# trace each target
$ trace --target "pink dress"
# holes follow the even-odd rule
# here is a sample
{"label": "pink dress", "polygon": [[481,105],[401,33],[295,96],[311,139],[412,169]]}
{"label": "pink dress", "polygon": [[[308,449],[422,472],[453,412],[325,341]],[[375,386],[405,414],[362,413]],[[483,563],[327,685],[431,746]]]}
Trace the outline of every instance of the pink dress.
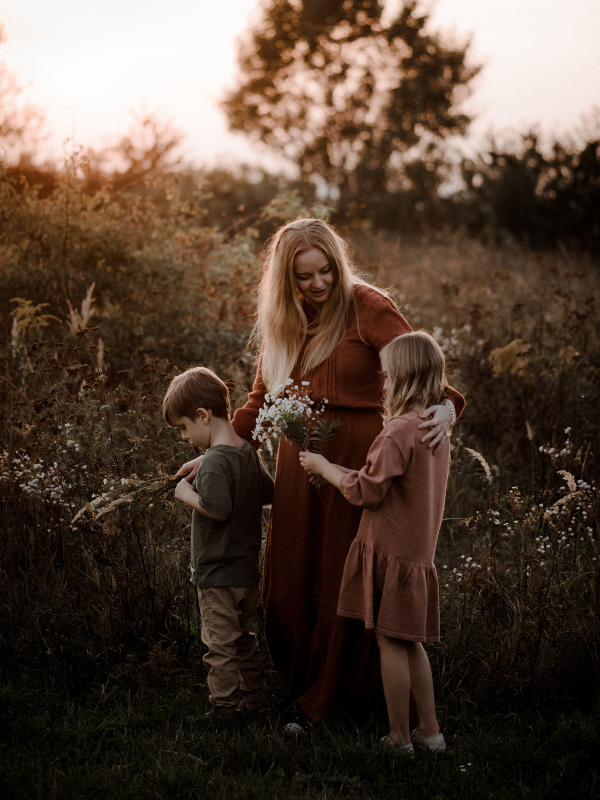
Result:
{"label": "pink dress", "polygon": [[363,620],[366,628],[399,639],[424,642],[439,642],[439,591],[434,555],[443,512],[449,467],[449,440],[445,441],[435,454],[421,443],[422,432],[417,427],[420,421],[418,412],[412,411],[389,421],[370,447],[365,467],[344,475],[341,484],[342,495],[351,503],[364,509],[357,534],[350,547],[344,568],[337,611],[340,616]]}

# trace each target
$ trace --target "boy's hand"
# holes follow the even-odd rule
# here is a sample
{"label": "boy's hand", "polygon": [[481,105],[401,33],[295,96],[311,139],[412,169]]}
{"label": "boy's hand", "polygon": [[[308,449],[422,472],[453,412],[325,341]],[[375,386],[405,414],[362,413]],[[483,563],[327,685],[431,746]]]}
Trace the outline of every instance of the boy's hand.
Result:
{"label": "boy's hand", "polygon": [[198,495],[194,488],[190,484],[187,477],[181,480],[176,486],[174,492],[175,498],[194,508],[198,508]]}
{"label": "boy's hand", "polygon": [[185,480],[189,483],[192,483],[197,473],[204,455],[202,455],[190,461],[185,463],[179,470],[176,474],[179,475],[184,475],[186,476]]}
{"label": "boy's hand", "polygon": [[323,470],[329,463],[325,457],[321,455],[306,451],[302,451],[299,456],[302,467],[309,473],[319,475],[323,475]]}

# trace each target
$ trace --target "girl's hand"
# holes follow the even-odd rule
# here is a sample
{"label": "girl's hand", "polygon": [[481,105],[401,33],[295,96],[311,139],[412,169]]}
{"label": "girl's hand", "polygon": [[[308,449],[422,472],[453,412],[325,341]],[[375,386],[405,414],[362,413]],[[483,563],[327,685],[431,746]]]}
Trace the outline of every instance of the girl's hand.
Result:
{"label": "girl's hand", "polygon": [[314,475],[323,475],[323,470],[329,463],[325,457],[321,455],[306,451],[302,451],[299,456],[302,467],[308,472]]}
{"label": "girl's hand", "polygon": [[185,463],[179,470],[176,474],[179,475],[186,475],[185,479],[188,483],[192,483],[198,471],[199,467],[204,455],[202,455],[190,461]]}
{"label": "girl's hand", "polygon": [[441,442],[447,437],[453,418],[450,409],[445,405],[434,405],[424,410],[420,415],[421,419],[426,420],[419,424],[418,428],[422,429],[431,428],[421,439],[421,443],[429,442],[428,447],[433,449],[434,455]]}
{"label": "girl's hand", "polygon": [[174,492],[175,498],[193,507],[198,507],[198,494],[190,484],[187,477],[184,477],[176,486]]}

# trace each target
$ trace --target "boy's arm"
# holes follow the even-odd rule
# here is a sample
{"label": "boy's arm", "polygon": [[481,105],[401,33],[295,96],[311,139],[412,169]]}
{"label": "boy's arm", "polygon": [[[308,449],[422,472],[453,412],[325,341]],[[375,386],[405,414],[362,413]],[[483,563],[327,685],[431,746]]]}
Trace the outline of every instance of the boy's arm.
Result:
{"label": "boy's arm", "polygon": [[194,509],[204,516],[216,521],[225,521],[228,517],[218,516],[210,513],[200,505],[198,494],[185,477],[177,485],[175,488],[175,497]]}
{"label": "boy's arm", "polygon": [[198,471],[203,458],[204,458],[204,454],[203,454],[190,461],[185,463],[178,471],[175,475],[185,475],[187,480],[191,485]]}

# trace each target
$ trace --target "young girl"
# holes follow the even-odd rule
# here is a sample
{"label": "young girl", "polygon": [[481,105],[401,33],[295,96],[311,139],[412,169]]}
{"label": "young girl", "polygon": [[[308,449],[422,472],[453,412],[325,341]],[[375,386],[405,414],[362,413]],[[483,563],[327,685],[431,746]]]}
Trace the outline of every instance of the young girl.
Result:
{"label": "young girl", "polygon": [[[369,449],[366,465],[358,471],[332,464],[323,456],[308,452],[300,453],[301,465],[310,473],[319,475],[339,489],[348,502],[364,509],[358,532],[350,548],[344,569],[337,612],[341,616],[363,620],[366,628],[375,629],[381,656],[381,672],[390,724],[390,734],[382,740],[412,755],[414,745],[437,751],[447,749],[436,718],[431,668],[422,643],[439,641],[439,600],[437,575],[433,560],[444,504],[449,465],[449,443],[447,438],[435,452],[421,442],[420,413],[430,406],[440,402],[445,384],[445,365],[442,350],[428,333],[417,331],[398,336],[381,350],[385,398],[384,429]],[[420,726],[411,733],[409,729],[409,698],[412,691],[416,703]]]}

